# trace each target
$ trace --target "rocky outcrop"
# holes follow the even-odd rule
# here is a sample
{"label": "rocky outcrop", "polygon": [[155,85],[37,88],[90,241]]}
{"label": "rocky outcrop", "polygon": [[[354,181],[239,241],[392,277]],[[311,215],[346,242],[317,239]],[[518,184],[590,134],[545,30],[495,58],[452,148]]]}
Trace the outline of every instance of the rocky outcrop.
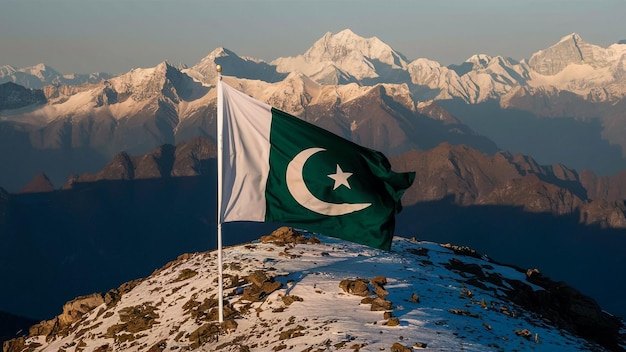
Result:
{"label": "rocky outcrop", "polygon": [[27,332],[29,327],[38,322],[32,319],[19,316],[13,314],[0,311],[0,346],[6,341],[12,339],[20,340]]}
{"label": "rocky outcrop", "polygon": [[92,182],[102,180],[132,180],[135,176],[135,166],[130,155],[125,152],[121,152],[115,156],[116,157],[97,173],[92,175],[88,174],[81,176],[77,180],[73,177],[69,182],[73,183],[76,182]]}
{"label": "rocky outcrop", "polygon": [[120,153],[100,171],[94,174],[72,175],[62,188],[67,189],[71,188],[73,184],[106,180],[129,180],[203,175],[210,172],[209,159],[216,159],[216,146],[206,138],[196,138],[191,141],[174,146],[167,144],[160,146],[144,155],[132,156],[125,152]]}
{"label": "rocky outcrop", "polygon": [[507,281],[512,284],[513,290],[509,290],[507,294],[514,302],[526,308],[531,309],[539,314],[545,319],[558,326],[585,338],[589,338],[612,350],[623,350],[619,345],[620,330],[622,326],[621,319],[606,312],[591,298],[583,294],[566,283],[554,281],[543,275],[537,269],[527,270],[526,281],[541,287],[545,290],[534,290],[526,285],[520,285],[512,281]]}
{"label": "rocky outcrop", "polygon": [[554,215],[565,215],[574,213],[582,204],[582,200],[575,195],[569,190],[543,181],[535,174],[531,174],[523,177],[510,180],[496,187],[487,195],[479,200],[478,203],[484,205],[505,205],[521,207],[528,212],[548,212]]}
{"label": "rocky outcrop", "polygon": [[444,143],[431,150],[427,151],[410,151],[397,158],[392,158],[391,163],[396,171],[416,171],[415,182],[405,193],[403,197],[403,203],[409,205],[425,201],[437,200],[452,196],[457,204],[467,205],[474,204],[481,198],[491,193],[496,186],[520,176],[515,163],[510,162],[504,154],[497,154],[492,157],[465,146],[454,146]]}
{"label": "rocky outcrop", "polygon": [[285,226],[277,229],[270,234],[265,236],[261,236],[259,240],[261,242],[273,243],[278,246],[281,246],[297,244],[303,244],[308,243],[312,244],[321,243],[318,239],[313,236],[306,236],[290,227],[285,227]]}
{"label": "rocky outcrop", "polygon": [[626,205],[624,200],[620,201],[609,201],[601,199],[596,199],[582,204],[579,209],[580,215],[580,222],[586,224],[591,224],[598,225],[602,228],[619,228],[626,229]]}
{"label": "rocky outcrop", "polygon": [[44,336],[61,334],[75,322],[83,318],[83,315],[104,303],[104,297],[99,294],[92,294],[90,295],[76,298],[73,300],[68,302],[64,305],[62,314],[50,320],[44,321],[34,325],[29,330],[29,335],[44,335]]}
{"label": "rocky outcrop", "polygon": [[177,145],[174,155],[174,159],[171,171],[171,176],[194,176],[209,173],[209,160],[217,157],[217,149],[215,144],[206,138],[197,137],[186,143],[181,143]]}
{"label": "rocky outcrop", "polygon": [[55,190],[54,186],[46,174],[40,173],[34,177],[31,181],[22,188],[18,193],[30,193],[47,192],[51,192]]}
{"label": "rocky outcrop", "polygon": [[609,201],[620,201],[626,199],[626,171],[624,171],[612,176],[598,176],[590,170],[583,170],[580,174],[580,182],[587,191],[588,197],[591,199],[603,199]]}

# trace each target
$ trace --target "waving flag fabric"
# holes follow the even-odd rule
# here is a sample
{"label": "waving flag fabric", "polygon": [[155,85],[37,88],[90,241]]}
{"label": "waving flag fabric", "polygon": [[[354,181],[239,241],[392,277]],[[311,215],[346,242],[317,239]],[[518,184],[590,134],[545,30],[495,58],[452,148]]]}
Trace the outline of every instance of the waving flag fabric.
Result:
{"label": "waving flag fabric", "polygon": [[220,80],[218,84],[218,118],[222,118],[222,195],[220,221],[274,221],[286,223],[315,232],[378,248],[389,250],[395,227],[395,216],[402,208],[400,201],[402,194],[413,183],[414,173],[398,173],[391,171],[390,164],[382,153],[363,147],[316,126],[267,105],[229,86]]}

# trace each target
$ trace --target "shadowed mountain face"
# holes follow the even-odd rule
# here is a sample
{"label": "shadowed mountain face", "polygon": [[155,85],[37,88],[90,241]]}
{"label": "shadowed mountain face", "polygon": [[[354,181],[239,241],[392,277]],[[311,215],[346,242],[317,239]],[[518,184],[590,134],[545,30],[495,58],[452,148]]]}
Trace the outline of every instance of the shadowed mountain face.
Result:
{"label": "shadowed mountain face", "polygon": [[[609,132],[606,125],[609,122],[594,118],[593,114],[583,120],[571,115],[557,115],[553,117],[545,117],[528,110],[522,110],[522,104],[519,108],[502,110],[497,102],[468,105],[460,101],[439,101],[441,105],[479,134],[490,137],[498,146],[513,153],[520,153],[533,156],[539,162],[543,164],[561,163],[580,171],[587,169],[591,170],[600,175],[615,175],[626,168],[626,159],[623,159],[623,149],[618,143],[607,141],[607,133],[614,134],[616,132]],[[572,107],[571,114],[575,113],[576,108]],[[615,137],[615,141],[623,136]]]}
{"label": "shadowed mountain face", "polygon": [[[8,222],[0,231],[0,275],[7,290],[0,290],[0,310],[40,319],[58,314],[59,307],[71,297],[102,291],[137,277],[144,276],[182,253],[208,250],[216,245],[215,179],[209,176],[196,176],[137,180],[114,180],[74,184],[72,189],[54,192],[11,195]],[[257,231],[246,231],[246,226],[224,227],[224,244],[244,243],[258,235]]]}
{"label": "shadowed mountain face", "polygon": [[44,103],[46,102],[46,98],[42,90],[29,89],[17,84],[10,82],[0,84],[0,110],[17,109],[25,106]]}
{"label": "shadowed mountain face", "polygon": [[4,341],[15,337],[24,335],[28,330],[29,327],[39,322],[38,320],[31,319],[0,311],[0,345]]}

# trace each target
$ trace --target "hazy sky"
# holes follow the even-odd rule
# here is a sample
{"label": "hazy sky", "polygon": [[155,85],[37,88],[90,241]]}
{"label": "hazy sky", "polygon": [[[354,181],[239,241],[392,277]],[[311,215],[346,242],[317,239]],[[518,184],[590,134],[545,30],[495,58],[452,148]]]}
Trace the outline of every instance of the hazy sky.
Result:
{"label": "hazy sky", "polygon": [[173,64],[183,63],[192,66],[217,47],[223,46],[242,56],[249,56],[269,61],[279,57],[300,55],[327,32],[336,33],[347,28],[364,37],[376,36],[409,59],[428,58],[444,64],[459,64],[473,54],[501,55],[517,59],[528,59],[533,52],[546,48],[570,33],[578,33],[584,41],[604,47],[626,38],[626,0],[363,0],[93,0],[0,0],[0,65],[11,65],[18,68],[44,63],[63,73],[80,73],[97,72],[122,73],[136,67],[151,67],[165,60]]}

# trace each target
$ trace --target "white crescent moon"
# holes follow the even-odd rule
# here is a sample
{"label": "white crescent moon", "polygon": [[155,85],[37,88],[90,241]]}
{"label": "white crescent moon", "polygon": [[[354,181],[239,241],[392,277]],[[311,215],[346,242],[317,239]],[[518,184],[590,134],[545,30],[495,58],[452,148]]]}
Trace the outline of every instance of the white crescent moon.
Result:
{"label": "white crescent moon", "polygon": [[310,148],[302,151],[295,156],[287,166],[286,179],[288,189],[291,194],[298,203],[307,209],[319,214],[331,216],[339,216],[362,210],[370,206],[372,203],[331,203],[323,201],[315,197],[309,190],[306,185],[302,175],[304,165],[309,158],[316,153],[322,151],[326,150],[322,148]]}

